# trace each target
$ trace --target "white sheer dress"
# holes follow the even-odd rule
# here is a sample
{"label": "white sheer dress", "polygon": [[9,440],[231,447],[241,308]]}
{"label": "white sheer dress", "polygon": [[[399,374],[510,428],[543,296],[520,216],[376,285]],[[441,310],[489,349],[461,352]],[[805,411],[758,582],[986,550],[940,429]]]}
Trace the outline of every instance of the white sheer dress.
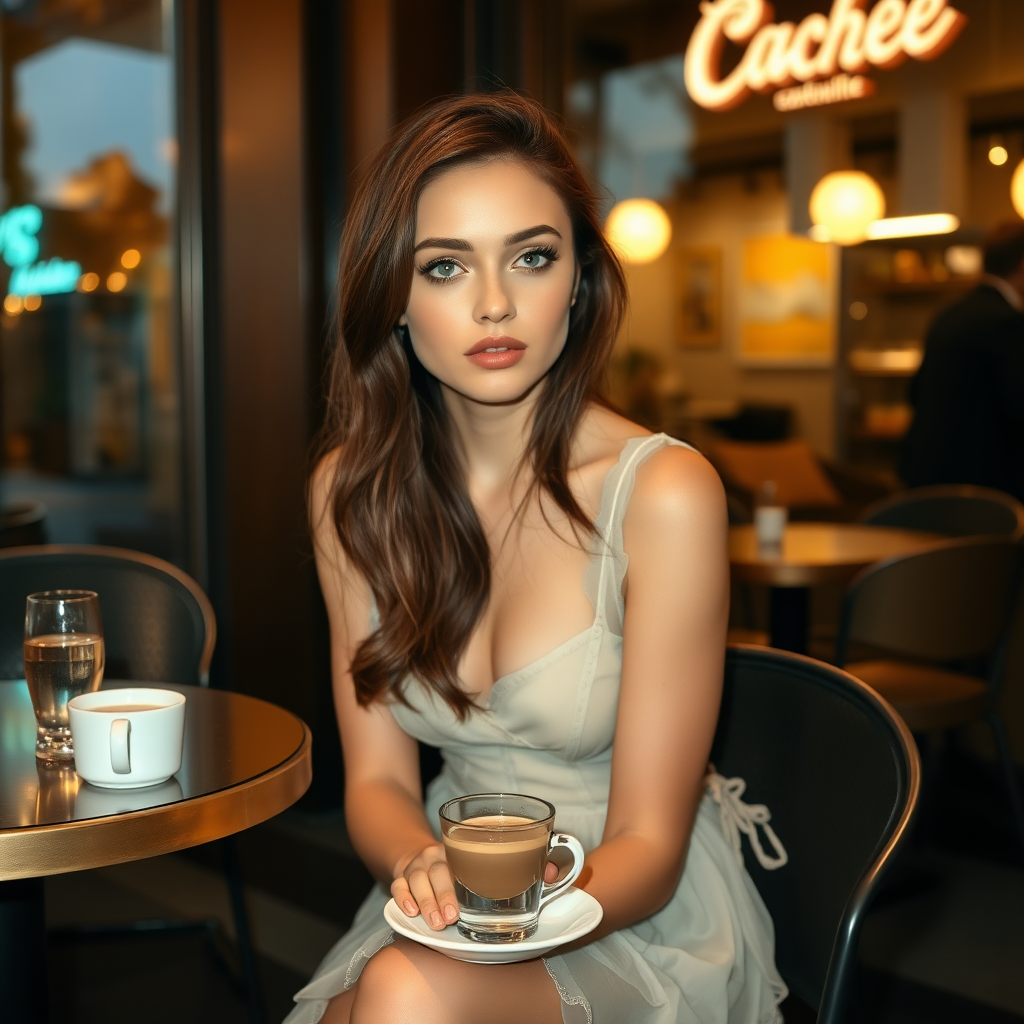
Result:
{"label": "white sheer dress", "polygon": [[[607,809],[613,737],[622,664],[623,584],[627,563],[622,544],[622,523],[639,466],[663,446],[682,443],[661,434],[628,441],[604,486],[594,555],[583,582],[595,610],[594,624],[536,662],[495,682],[487,710],[461,723],[448,706],[413,682],[405,690],[413,709],[394,703],[392,713],[405,732],[442,750],[445,768],[429,787],[426,812],[437,830],[437,810],[444,801],[467,792],[503,791],[536,794],[557,806],[556,829],[576,835],[587,850],[600,844]],[[712,776],[695,823],[684,869],[670,902],[651,917],[575,951],[546,958],[544,962],[562,997],[564,1024],[777,1024],[786,988],[775,967],[773,924],[737,853],[736,815],[746,813],[719,776]],[[285,1024],[316,1024],[330,999],[355,983],[366,960],[394,937],[381,915],[389,894],[378,885],[362,905],[349,932],[334,946],[303,990]]]}

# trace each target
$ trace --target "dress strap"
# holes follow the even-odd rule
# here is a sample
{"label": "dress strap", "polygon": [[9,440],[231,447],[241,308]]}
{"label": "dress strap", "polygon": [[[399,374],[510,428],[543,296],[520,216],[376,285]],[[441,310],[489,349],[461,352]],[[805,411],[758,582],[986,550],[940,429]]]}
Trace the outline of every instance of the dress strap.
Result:
{"label": "dress strap", "polygon": [[624,618],[622,587],[629,561],[623,549],[622,525],[635,484],[636,472],[649,458],[664,447],[677,446],[693,449],[690,445],[664,434],[656,434],[645,437],[632,438],[624,445],[618,461],[608,474],[603,488],[600,511],[595,524],[597,532],[594,542],[591,561],[584,578],[584,588],[595,609],[597,624],[605,625],[617,634],[621,634]]}

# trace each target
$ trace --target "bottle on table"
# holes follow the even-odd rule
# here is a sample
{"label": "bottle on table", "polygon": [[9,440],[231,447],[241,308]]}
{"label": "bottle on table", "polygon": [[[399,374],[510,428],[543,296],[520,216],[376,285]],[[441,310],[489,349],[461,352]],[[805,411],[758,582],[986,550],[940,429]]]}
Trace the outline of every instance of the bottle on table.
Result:
{"label": "bottle on table", "polygon": [[777,548],[781,546],[788,518],[788,509],[778,500],[778,490],[776,482],[772,480],[764,480],[759,489],[754,511],[754,524],[759,547],[767,548]]}

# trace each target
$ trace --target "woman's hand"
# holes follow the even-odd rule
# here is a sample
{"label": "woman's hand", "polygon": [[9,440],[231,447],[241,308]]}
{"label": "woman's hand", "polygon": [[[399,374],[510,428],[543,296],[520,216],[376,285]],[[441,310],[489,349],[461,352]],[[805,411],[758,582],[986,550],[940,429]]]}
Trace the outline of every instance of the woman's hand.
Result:
{"label": "woman's hand", "polygon": [[[425,922],[434,930],[440,930],[458,920],[458,908],[451,873],[447,863],[443,844],[435,843],[426,847],[407,860],[396,865],[396,876],[391,885],[391,895],[409,918],[421,914]],[[545,883],[552,884],[559,876],[559,868],[550,859],[545,865]]]}
{"label": "woman's hand", "polygon": [[395,877],[391,887],[391,893],[396,903],[410,918],[420,913],[427,924],[434,930],[440,930],[456,921],[459,915],[451,873],[446,860],[443,844],[435,843],[424,848],[403,863],[396,865]]}

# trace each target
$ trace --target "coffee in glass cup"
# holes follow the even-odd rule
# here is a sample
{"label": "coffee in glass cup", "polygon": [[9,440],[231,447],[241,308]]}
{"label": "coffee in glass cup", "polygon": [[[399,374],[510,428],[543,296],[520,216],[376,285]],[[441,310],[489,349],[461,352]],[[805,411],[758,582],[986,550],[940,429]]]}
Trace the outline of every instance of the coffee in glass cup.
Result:
{"label": "coffee in glass cup", "polygon": [[[439,809],[442,835],[460,913],[457,930],[471,940],[491,943],[520,941],[536,933],[541,907],[569,889],[583,868],[584,852],[576,837],[553,832],[555,807],[547,801],[526,795],[493,793],[469,795],[450,800]],[[544,883],[544,872],[550,852],[557,847],[569,850],[574,862],[564,876],[552,884]]]}

